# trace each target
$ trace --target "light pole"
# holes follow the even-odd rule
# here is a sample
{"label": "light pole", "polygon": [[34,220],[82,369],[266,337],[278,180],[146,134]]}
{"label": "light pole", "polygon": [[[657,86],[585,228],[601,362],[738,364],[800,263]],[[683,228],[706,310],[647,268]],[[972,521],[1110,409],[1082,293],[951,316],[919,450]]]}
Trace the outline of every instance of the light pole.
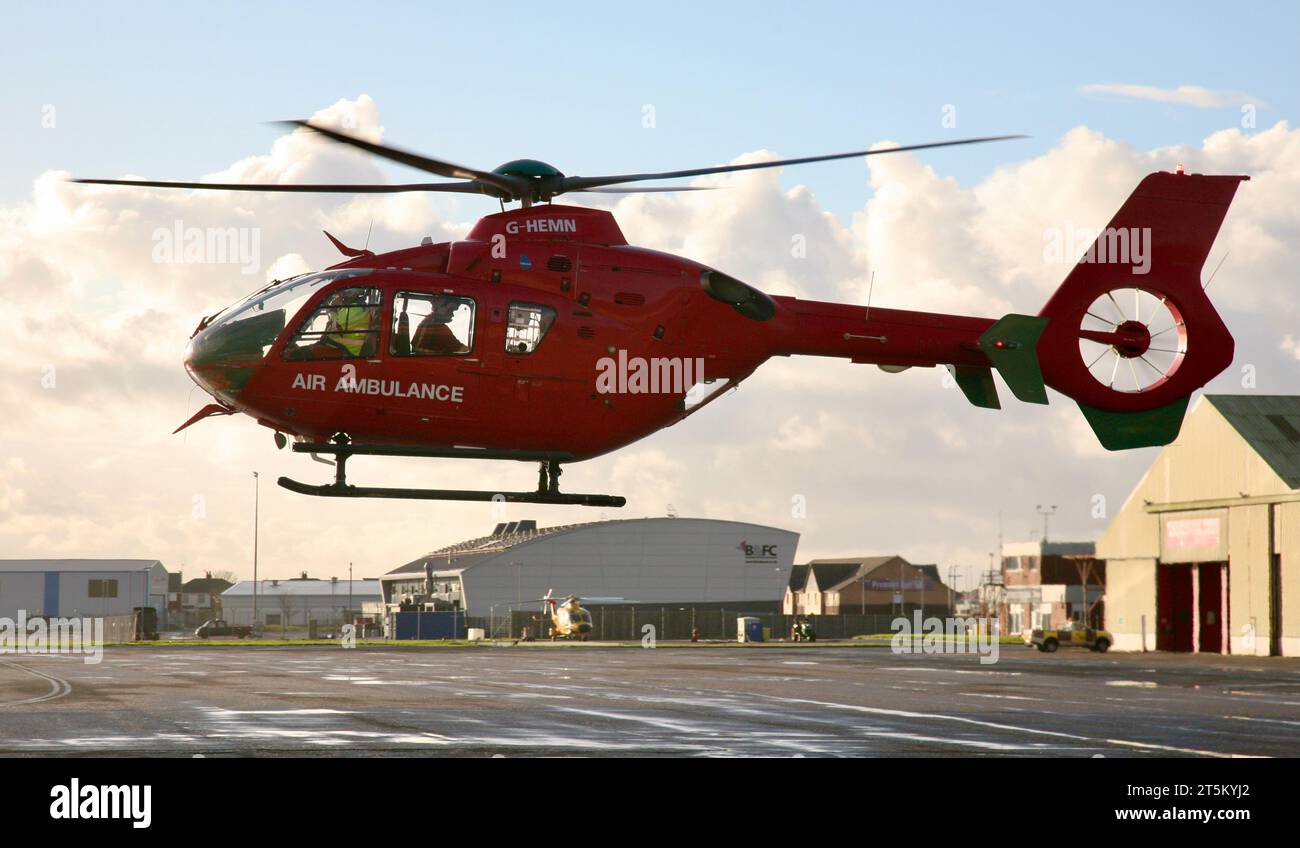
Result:
{"label": "light pole", "polygon": [[353,613],[353,564],[350,560],[349,565],[349,582],[348,605],[348,613],[347,613],[349,620],[347,623],[352,623]]}
{"label": "light pole", "polygon": [[1045,546],[1048,540],[1048,523],[1049,517],[1057,511],[1058,505],[1052,505],[1046,509],[1042,504],[1036,506],[1036,510],[1043,518],[1043,531],[1042,542]]}
{"label": "light pole", "polygon": [[259,473],[254,470],[253,475],[255,482],[254,550],[253,555],[253,583],[252,626],[256,628],[258,621],[257,609],[258,601],[258,530],[259,508]]}

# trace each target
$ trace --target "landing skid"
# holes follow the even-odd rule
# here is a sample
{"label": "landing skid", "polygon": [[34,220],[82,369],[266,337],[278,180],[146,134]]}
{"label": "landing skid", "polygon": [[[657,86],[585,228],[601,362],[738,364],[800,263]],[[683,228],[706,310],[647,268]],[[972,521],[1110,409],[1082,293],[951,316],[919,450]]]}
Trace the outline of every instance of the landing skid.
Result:
{"label": "landing skid", "polygon": [[[300,494],[325,497],[380,498],[488,502],[496,501],[561,505],[576,505],[602,507],[623,507],[627,500],[621,496],[590,494],[567,494],[559,492],[558,479],[561,473],[560,462],[572,460],[572,454],[559,452],[505,450],[482,450],[470,448],[434,448],[376,445],[355,445],[338,436],[331,444],[294,443],[293,450],[300,453],[331,454],[335,456],[335,480],[332,484],[310,485],[282,476],[277,481],[281,487]],[[346,462],[353,455],[491,459],[539,462],[538,490],[529,492],[497,492],[484,490],[423,489],[355,486],[346,482]]]}

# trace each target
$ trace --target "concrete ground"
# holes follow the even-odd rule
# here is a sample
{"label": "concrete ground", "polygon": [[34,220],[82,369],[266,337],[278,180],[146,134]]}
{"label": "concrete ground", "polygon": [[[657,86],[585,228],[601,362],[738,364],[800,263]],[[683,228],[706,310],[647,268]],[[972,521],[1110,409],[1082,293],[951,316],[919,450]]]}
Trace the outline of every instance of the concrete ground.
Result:
{"label": "concrete ground", "polygon": [[982,666],[974,656],[895,655],[885,648],[767,646],[623,648],[585,645],[455,648],[369,648],[109,647],[97,666],[72,656],[0,656],[0,755],[595,755],[924,756],[947,755],[1089,756],[1300,755],[1300,660],[1166,654],[1104,654],[1065,650],[1048,656],[1020,646],[1003,646],[998,663]]}

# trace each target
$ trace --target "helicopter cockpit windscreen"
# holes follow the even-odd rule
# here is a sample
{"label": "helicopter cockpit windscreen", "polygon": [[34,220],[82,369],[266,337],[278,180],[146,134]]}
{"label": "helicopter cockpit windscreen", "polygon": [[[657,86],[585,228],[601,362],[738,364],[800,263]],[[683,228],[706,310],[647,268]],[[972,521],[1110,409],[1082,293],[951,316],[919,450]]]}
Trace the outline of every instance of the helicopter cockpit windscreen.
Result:
{"label": "helicopter cockpit windscreen", "polygon": [[306,274],[273,284],[220,313],[192,340],[189,361],[196,366],[225,363],[235,360],[260,360],[309,298],[323,286],[339,280],[368,274],[371,269],[352,269]]}

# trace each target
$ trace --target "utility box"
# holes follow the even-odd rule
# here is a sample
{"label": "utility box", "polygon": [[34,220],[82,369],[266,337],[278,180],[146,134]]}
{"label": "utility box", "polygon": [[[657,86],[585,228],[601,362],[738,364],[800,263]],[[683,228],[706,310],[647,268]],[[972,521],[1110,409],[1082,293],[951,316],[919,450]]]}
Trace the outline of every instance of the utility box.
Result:
{"label": "utility box", "polygon": [[761,621],[758,617],[749,616],[737,617],[737,642],[763,642],[763,629]]}

